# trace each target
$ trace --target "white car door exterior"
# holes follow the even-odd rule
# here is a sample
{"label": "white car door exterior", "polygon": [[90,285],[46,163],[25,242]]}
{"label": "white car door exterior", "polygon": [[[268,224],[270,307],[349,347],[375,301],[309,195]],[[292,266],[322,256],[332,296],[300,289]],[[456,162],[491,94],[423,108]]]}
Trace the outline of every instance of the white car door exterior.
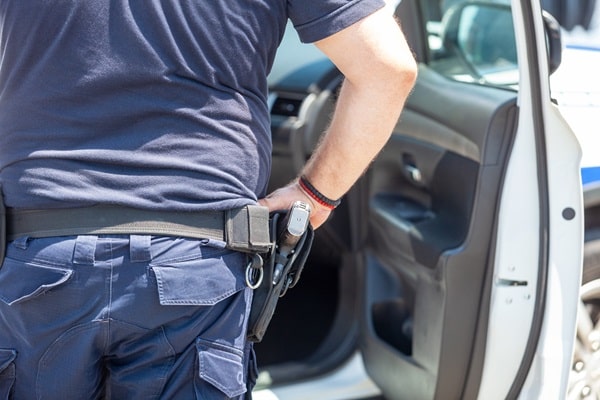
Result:
{"label": "white car door exterior", "polygon": [[550,98],[544,29],[539,3],[532,1],[513,1],[512,5],[518,46],[520,73],[519,103],[520,109],[519,128],[503,188],[494,267],[494,277],[484,369],[479,395],[481,399],[499,399],[510,398],[536,399],[565,398],[574,340],[580,282],[583,224],[582,192],[579,177],[580,148],[577,141]]}

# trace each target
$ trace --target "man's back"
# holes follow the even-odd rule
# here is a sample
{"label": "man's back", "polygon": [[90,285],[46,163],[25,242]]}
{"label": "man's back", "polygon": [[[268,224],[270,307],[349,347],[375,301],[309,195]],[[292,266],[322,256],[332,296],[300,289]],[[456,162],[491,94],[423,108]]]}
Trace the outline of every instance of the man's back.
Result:
{"label": "man's back", "polygon": [[266,77],[287,19],[285,1],[147,1],[57,1],[22,0],[0,2],[2,59],[0,70],[0,158],[3,180],[22,184],[4,188],[8,207],[47,208],[85,205],[108,199],[115,203],[143,208],[200,209],[211,208],[226,209],[247,204],[265,191],[270,164],[270,132],[268,119]]}

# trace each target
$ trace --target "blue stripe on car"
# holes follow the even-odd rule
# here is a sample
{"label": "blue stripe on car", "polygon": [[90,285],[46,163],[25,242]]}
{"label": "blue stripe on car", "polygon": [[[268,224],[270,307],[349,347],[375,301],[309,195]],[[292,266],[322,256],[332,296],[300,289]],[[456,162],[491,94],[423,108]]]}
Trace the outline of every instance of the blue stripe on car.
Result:
{"label": "blue stripe on car", "polygon": [[581,172],[582,182],[584,185],[589,183],[596,182],[600,182],[600,166],[597,166],[593,167],[585,167],[581,169]]}
{"label": "blue stripe on car", "polygon": [[569,49],[580,50],[596,52],[600,52],[600,47],[596,47],[583,45],[568,45],[565,47]]}

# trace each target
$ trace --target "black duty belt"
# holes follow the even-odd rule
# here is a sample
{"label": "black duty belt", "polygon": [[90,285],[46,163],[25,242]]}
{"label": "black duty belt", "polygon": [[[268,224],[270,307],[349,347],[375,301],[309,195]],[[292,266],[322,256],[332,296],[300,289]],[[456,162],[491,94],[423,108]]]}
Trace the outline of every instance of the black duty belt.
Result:
{"label": "black duty belt", "polygon": [[255,205],[219,212],[185,212],[146,210],[115,206],[102,206],[76,208],[36,210],[7,209],[7,239],[11,240],[25,236],[34,238],[91,234],[143,234],[186,237],[202,239],[212,239],[224,241],[230,249],[249,253],[266,252],[272,247],[269,230],[269,210],[265,207]]}

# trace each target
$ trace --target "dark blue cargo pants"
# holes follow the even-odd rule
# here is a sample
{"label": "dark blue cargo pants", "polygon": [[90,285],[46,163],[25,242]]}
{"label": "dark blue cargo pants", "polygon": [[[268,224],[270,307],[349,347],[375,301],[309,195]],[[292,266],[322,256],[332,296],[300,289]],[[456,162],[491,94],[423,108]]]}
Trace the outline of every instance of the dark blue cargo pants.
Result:
{"label": "dark blue cargo pants", "polygon": [[246,256],[223,248],[223,243],[180,238],[139,236],[91,236],[36,239],[20,239],[10,243],[0,275],[0,399],[168,399],[242,399],[248,387],[253,385],[257,376],[253,351],[246,339],[247,317],[252,293],[244,283]]}

